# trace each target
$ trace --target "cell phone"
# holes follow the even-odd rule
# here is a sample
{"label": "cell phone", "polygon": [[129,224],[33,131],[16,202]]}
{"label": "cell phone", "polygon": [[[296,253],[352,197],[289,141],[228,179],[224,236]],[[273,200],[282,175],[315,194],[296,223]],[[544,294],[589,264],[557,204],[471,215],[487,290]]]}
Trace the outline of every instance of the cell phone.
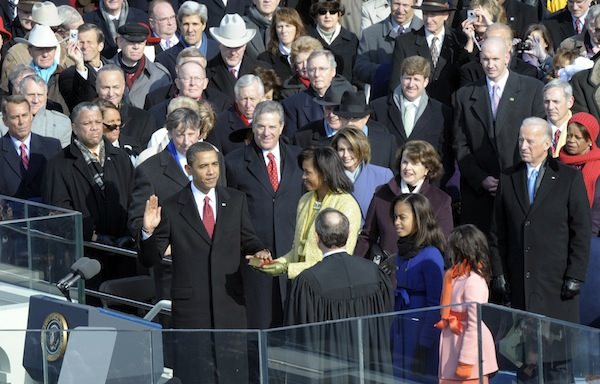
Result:
{"label": "cell phone", "polygon": [[475,20],[477,19],[477,15],[476,15],[474,10],[467,10],[467,19],[470,20]]}
{"label": "cell phone", "polygon": [[74,42],[78,41],[78,30],[76,29],[71,29],[69,33],[69,42]]}

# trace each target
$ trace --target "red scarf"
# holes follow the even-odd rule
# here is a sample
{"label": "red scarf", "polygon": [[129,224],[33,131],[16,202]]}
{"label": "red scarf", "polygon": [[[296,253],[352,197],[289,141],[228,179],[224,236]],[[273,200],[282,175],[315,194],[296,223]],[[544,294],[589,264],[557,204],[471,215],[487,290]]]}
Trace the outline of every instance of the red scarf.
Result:
{"label": "red scarf", "polygon": [[234,107],[236,112],[238,116],[242,121],[244,125],[245,129],[246,128],[250,127],[251,122],[250,121],[239,109],[238,105],[234,103]]}
{"label": "red scarf", "polygon": [[131,88],[136,80],[140,77],[145,67],[145,56],[143,56],[140,60],[137,65],[137,69],[132,73],[125,73],[126,83],[128,89],[132,89]]}
{"label": "red scarf", "polygon": [[301,84],[302,84],[307,88],[311,87],[310,86],[310,80],[309,78],[305,78],[299,75],[297,77]]}
{"label": "red scarf", "polygon": [[595,188],[598,177],[600,177],[600,150],[596,145],[593,141],[591,150],[584,154],[576,155],[570,155],[566,152],[565,147],[561,148],[558,159],[565,164],[581,168],[582,173],[590,205],[592,206],[595,194]]}

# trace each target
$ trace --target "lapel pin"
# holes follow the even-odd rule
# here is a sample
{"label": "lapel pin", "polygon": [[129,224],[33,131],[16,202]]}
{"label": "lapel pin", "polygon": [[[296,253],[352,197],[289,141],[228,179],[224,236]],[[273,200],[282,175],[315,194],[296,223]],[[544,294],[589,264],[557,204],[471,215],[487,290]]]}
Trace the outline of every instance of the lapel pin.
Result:
{"label": "lapel pin", "polygon": [[224,202],[222,202],[221,205],[222,207],[226,207],[226,203]]}
{"label": "lapel pin", "polygon": [[511,97],[510,96],[509,101],[513,102],[515,100],[513,99],[515,98]]}
{"label": "lapel pin", "polygon": [[554,180],[557,178],[554,176],[551,177],[553,181]]}

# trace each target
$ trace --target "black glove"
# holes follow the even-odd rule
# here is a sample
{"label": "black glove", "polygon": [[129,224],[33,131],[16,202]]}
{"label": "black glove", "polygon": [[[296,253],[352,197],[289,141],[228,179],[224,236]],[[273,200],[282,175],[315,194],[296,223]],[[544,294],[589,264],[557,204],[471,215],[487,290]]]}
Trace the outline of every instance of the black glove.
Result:
{"label": "black glove", "polygon": [[570,300],[579,294],[581,289],[582,281],[572,278],[565,278],[561,290],[561,300]]}
{"label": "black glove", "polygon": [[492,281],[492,290],[497,293],[501,297],[504,304],[510,303],[510,288],[508,282],[503,274],[496,277]]}
{"label": "black glove", "polygon": [[429,348],[423,346],[419,344],[414,351],[413,360],[411,368],[411,372],[418,374],[424,374],[426,370],[426,366],[428,359]]}

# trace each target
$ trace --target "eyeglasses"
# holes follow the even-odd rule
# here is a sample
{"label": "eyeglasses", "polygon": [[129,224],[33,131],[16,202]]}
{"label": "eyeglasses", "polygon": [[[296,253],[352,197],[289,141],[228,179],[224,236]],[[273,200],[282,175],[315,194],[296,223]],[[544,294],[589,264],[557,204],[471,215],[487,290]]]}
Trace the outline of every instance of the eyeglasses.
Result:
{"label": "eyeglasses", "polygon": [[189,84],[194,83],[198,83],[204,80],[204,78],[197,76],[193,77],[179,78],[182,82]]}
{"label": "eyeglasses", "polygon": [[109,124],[103,123],[104,127],[109,130],[112,131],[116,130],[121,128],[121,124]]}
{"label": "eyeglasses", "polygon": [[337,8],[333,8],[329,9],[325,8],[319,8],[317,11],[318,14],[324,16],[322,15],[326,15],[328,12],[330,15],[334,15],[339,13],[341,9]]}

